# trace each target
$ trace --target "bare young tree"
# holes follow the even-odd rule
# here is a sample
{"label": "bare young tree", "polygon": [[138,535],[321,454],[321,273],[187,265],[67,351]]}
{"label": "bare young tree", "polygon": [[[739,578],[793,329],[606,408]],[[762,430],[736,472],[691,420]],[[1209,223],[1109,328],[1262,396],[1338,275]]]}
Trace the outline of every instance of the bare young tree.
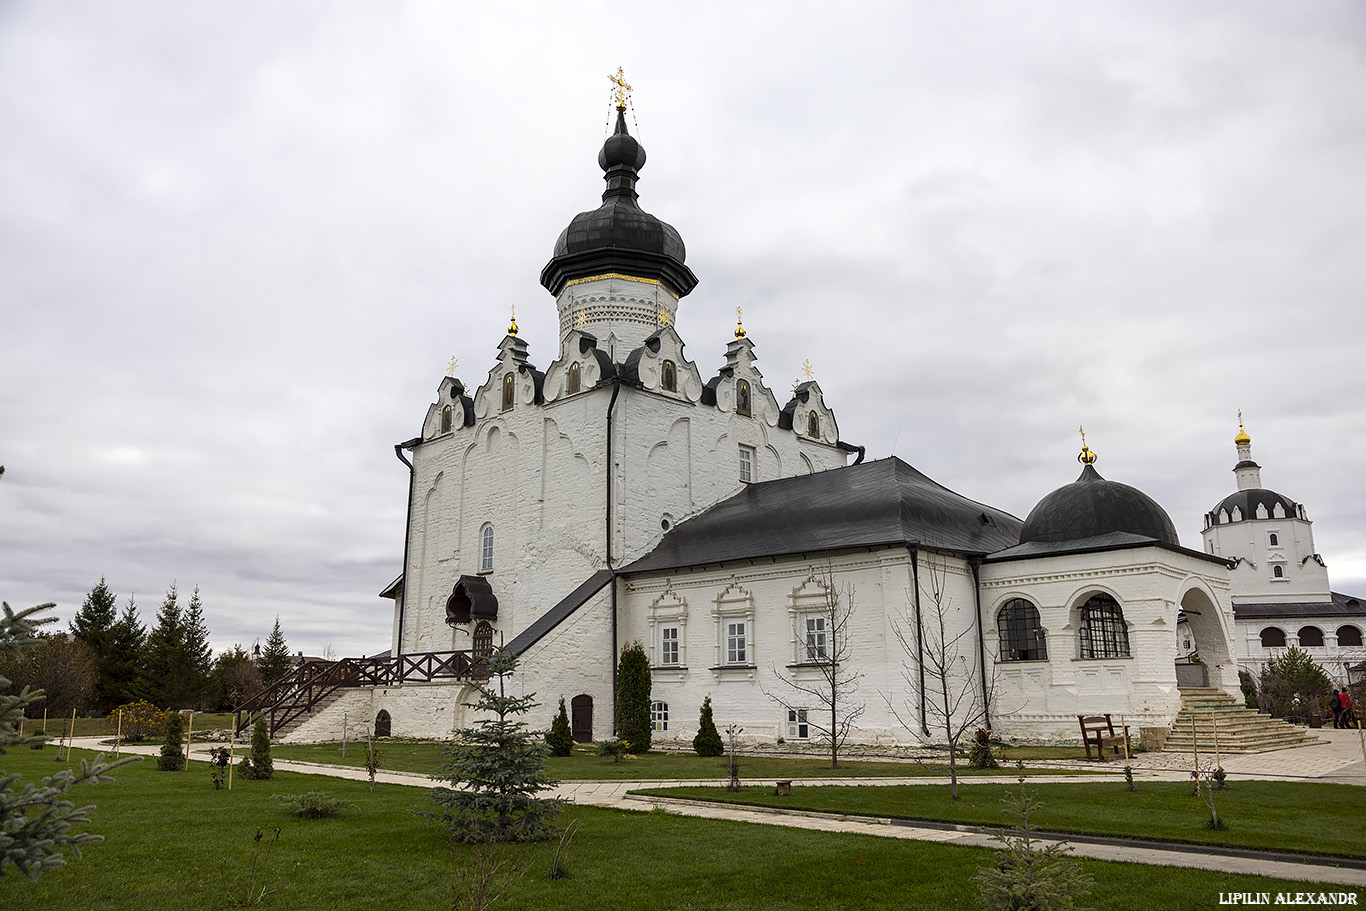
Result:
{"label": "bare young tree", "polygon": [[764,689],[765,695],[782,706],[789,715],[789,724],[806,725],[813,739],[829,747],[832,768],[838,768],[839,754],[847,737],[867,705],[857,699],[859,684],[865,674],[854,665],[852,632],[855,609],[855,587],[850,583],[838,584],[832,567],[828,563],[822,570],[813,569],[803,588],[813,586],[818,595],[805,607],[798,606],[793,615],[794,634],[797,650],[792,663],[782,671],[775,665],[772,672],[782,686],[775,691]]}
{"label": "bare young tree", "polygon": [[988,723],[988,704],[995,692],[996,674],[983,670],[973,644],[975,621],[955,631],[952,620],[956,612],[947,588],[948,559],[937,562],[930,558],[917,573],[920,592],[912,592],[906,613],[893,622],[893,633],[909,658],[903,662],[902,675],[909,685],[914,699],[900,707],[889,698],[887,705],[900,724],[925,744],[942,736],[947,743],[952,799],[958,799],[957,751],[964,734]]}

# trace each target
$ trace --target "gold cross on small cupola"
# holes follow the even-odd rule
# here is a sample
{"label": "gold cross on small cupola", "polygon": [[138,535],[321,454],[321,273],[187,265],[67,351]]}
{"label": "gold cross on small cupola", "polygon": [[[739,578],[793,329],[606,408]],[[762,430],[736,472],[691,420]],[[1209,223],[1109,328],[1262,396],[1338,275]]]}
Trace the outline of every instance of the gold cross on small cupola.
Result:
{"label": "gold cross on small cupola", "polygon": [[1093,465],[1097,460],[1097,455],[1087,447],[1084,432],[1084,426],[1079,425],[1079,431],[1082,441],[1082,448],[1081,452],[1078,456],[1078,461],[1087,465]]}
{"label": "gold cross on small cupola", "polygon": [[448,376],[453,377],[455,376],[458,369],[458,361],[453,355],[449,361],[448,370]]}
{"label": "gold cross on small cupola", "polygon": [[511,318],[508,330],[508,335],[511,336],[516,337],[518,333],[518,328],[515,319],[515,305],[512,305],[511,310]]}
{"label": "gold cross on small cupola", "polygon": [[619,66],[617,73],[607,77],[614,85],[613,94],[614,92],[616,108],[620,111],[625,111],[632,87],[625,81],[623,68]]}
{"label": "gold cross on small cupola", "polygon": [[734,334],[737,339],[744,338],[746,334],[742,324],[742,308],[736,307],[737,319],[737,327]]}

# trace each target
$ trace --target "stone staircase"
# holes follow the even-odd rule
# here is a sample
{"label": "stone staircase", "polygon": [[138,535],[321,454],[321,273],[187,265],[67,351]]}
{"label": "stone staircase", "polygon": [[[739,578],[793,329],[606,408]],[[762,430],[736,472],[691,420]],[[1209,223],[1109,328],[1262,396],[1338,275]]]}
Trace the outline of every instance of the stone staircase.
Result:
{"label": "stone staircase", "polygon": [[1315,744],[1321,741],[1299,728],[1245,706],[1242,701],[1216,688],[1204,687],[1181,687],[1182,708],[1174,721],[1163,748],[1164,752],[1191,752],[1196,745],[1201,753],[1214,753],[1216,728],[1220,754],[1255,753]]}

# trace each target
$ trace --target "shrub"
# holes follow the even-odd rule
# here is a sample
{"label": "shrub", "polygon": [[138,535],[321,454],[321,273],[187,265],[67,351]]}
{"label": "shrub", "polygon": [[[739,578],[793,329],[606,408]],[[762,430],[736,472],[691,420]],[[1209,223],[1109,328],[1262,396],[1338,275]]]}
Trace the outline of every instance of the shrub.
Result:
{"label": "shrub", "polygon": [[602,741],[597,744],[597,755],[604,757],[612,757],[615,762],[622,762],[632,746],[626,739],[617,738],[612,740]]}
{"label": "shrub", "polygon": [[969,759],[971,766],[980,769],[999,768],[999,763],[991,752],[990,739],[990,732],[984,729],[977,729],[972,743]]}
{"label": "shrub", "polygon": [[275,795],[274,799],[282,804],[294,815],[301,818],[317,819],[334,817],[344,810],[357,809],[356,805],[324,791],[313,791],[298,795]]}
{"label": "shrub", "polygon": [[144,740],[164,736],[164,715],[147,699],[121,705],[113,714],[117,725],[120,711],[122,715],[121,728],[123,739],[132,742],[139,742]]}
{"label": "shrub", "polygon": [[270,739],[266,720],[264,716],[258,716],[254,724],[250,753],[239,765],[239,771],[244,778],[254,780],[269,780],[273,774],[273,765],[270,754]]}
{"label": "shrub", "polygon": [[184,727],[183,720],[178,711],[168,710],[164,716],[164,740],[157,763],[157,770],[162,771],[182,771],[185,767],[185,753],[182,747],[182,741],[184,737]]}
{"label": "shrub", "polygon": [[714,722],[710,696],[704,699],[699,718],[699,730],[693,741],[693,749],[698,755],[709,757],[721,756],[724,751],[724,745]]}
{"label": "shrub", "polygon": [[562,696],[559,700],[559,709],[546,737],[546,742],[551,756],[566,757],[572,754],[573,739],[564,699]]}
{"label": "shrub", "polygon": [[1006,813],[1017,821],[1011,828],[1002,830],[993,836],[1005,848],[996,853],[994,866],[979,866],[973,882],[977,883],[981,905],[991,911],[1068,911],[1077,907],[1076,900],[1084,896],[1094,884],[1093,878],[1084,872],[1081,862],[1069,856],[1070,847],[1064,842],[1049,842],[1042,847],[1031,817],[1042,806],[1032,793],[1026,791],[1024,775],[1020,773],[1018,790],[1002,800]]}
{"label": "shrub", "polygon": [[230,750],[226,747],[217,747],[210,750],[210,772],[215,791],[223,788],[227,776],[227,772],[230,761]]}
{"label": "shrub", "polygon": [[652,734],[652,723],[650,715],[651,691],[651,678],[649,661],[642,643],[637,641],[623,648],[618,665],[616,688],[616,735],[629,742],[636,753],[644,753],[650,751]]}

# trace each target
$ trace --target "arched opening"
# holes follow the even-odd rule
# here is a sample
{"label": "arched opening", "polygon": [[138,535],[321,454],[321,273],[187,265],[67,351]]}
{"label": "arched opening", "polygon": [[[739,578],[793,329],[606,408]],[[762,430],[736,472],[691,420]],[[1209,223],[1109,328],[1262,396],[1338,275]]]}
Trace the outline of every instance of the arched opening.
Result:
{"label": "arched opening", "polygon": [[387,710],[380,710],[376,716],[374,722],[373,733],[376,738],[391,736],[392,718]]}
{"label": "arched opening", "polygon": [[493,629],[489,621],[480,621],[477,625],[473,634],[473,657],[479,660],[488,656],[493,652]]}
{"label": "arched opening", "polygon": [[494,530],[492,524],[485,524],[481,532],[480,573],[492,572],[493,568],[494,540]]}
{"label": "arched opening", "polygon": [[661,386],[663,390],[672,392],[676,390],[677,383],[676,376],[676,367],[674,361],[665,359],[663,362],[661,376]]}
{"label": "arched opening", "polygon": [[813,409],[808,416],[808,426],[807,433],[810,438],[818,439],[820,435],[819,420],[817,413]]}
{"label": "arched opening", "polygon": [[513,409],[515,394],[515,379],[513,374],[510,372],[504,375],[502,385],[502,401],[501,410],[505,411]]}
{"label": "arched opening", "polygon": [[1231,630],[1224,625],[1224,611],[1204,589],[1192,587],[1182,594],[1179,605],[1192,641],[1192,650],[1188,651],[1182,647],[1185,643],[1173,638],[1174,649],[1181,658],[1177,662],[1178,685],[1214,686],[1227,690],[1236,684],[1236,664],[1232,657]]}
{"label": "arched opening", "polygon": [[1359,647],[1363,645],[1363,639],[1361,630],[1357,627],[1349,625],[1338,627],[1337,634],[1338,646],[1346,646]]}
{"label": "arched opening", "polygon": [[1267,648],[1276,648],[1285,647],[1287,640],[1284,631],[1275,627],[1268,627],[1261,630],[1260,637],[1262,647]]}
{"label": "arched opening", "polygon": [[749,383],[742,379],[737,381],[736,392],[736,414],[744,416],[751,416],[752,412],[751,405],[751,396]]}
{"label": "arched opening", "polygon": [[570,364],[567,372],[566,387],[566,394],[572,395],[578,393],[581,387],[581,369],[579,363],[575,362]]}
{"label": "arched opening", "polygon": [[450,405],[445,405],[442,410],[441,423],[441,432],[444,433],[450,432],[452,428],[452,409]]}
{"label": "arched opening", "polygon": [[1284,577],[1284,571],[1283,567],[1279,565],[1275,565],[1273,568],[1273,578],[1279,579]]}
{"label": "arched opening", "polygon": [[1005,604],[998,613],[997,620],[1001,661],[1047,660],[1046,643],[1039,612],[1035,605],[1025,599],[1012,599]]}
{"label": "arched opening", "polygon": [[1269,533],[1269,546],[1278,546],[1278,535],[1275,533]]}
{"label": "arched opening", "polygon": [[592,725],[593,701],[591,695],[581,694],[571,698],[571,731],[574,741],[581,743],[592,743]]}
{"label": "arched opening", "polygon": [[1079,642],[1079,657],[1084,659],[1130,657],[1130,650],[1127,627],[1120,604],[1107,594],[1097,594],[1090,597],[1081,607],[1078,630]]}
{"label": "arched opening", "polygon": [[1301,647],[1322,647],[1324,644],[1324,637],[1321,629],[1314,626],[1307,626],[1300,629],[1298,633],[1299,643]]}

